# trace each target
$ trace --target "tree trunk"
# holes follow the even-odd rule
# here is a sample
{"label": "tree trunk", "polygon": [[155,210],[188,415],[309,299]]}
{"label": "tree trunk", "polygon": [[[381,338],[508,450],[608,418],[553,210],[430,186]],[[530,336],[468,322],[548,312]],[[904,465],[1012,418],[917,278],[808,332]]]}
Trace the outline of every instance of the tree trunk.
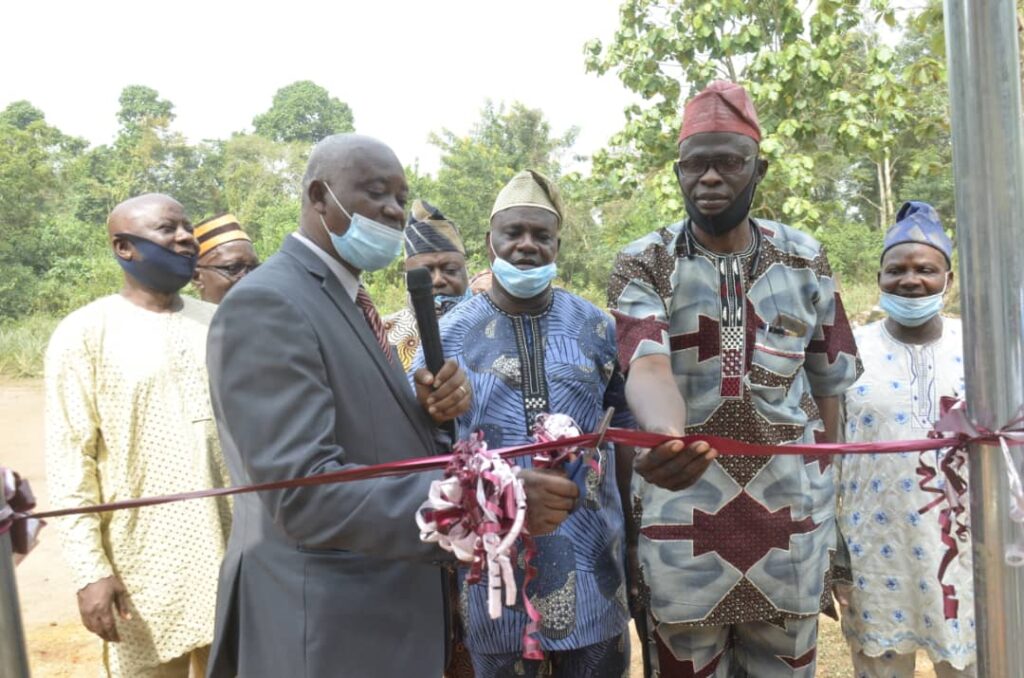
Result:
{"label": "tree trunk", "polygon": [[885,148],[883,154],[884,193],[880,196],[883,200],[881,202],[886,210],[886,221],[883,228],[887,229],[894,221],[895,217],[895,213],[894,198],[892,184],[892,165],[890,159],[890,153],[888,148]]}
{"label": "tree trunk", "polygon": [[879,220],[878,225],[883,232],[892,224],[895,217],[894,198],[892,188],[892,169],[889,150],[885,148],[881,160],[876,162],[876,166],[878,193],[877,207]]}

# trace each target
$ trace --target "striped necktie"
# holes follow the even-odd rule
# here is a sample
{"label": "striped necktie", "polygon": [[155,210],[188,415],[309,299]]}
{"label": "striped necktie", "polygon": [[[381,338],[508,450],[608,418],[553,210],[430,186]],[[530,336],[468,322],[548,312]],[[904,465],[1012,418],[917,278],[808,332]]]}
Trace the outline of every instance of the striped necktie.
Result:
{"label": "striped necktie", "polygon": [[361,310],[382,351],[389,362],[394,362],[390,344],[385,331],[383,323],[369,295],[363,286],[359,286],[355,301]]}

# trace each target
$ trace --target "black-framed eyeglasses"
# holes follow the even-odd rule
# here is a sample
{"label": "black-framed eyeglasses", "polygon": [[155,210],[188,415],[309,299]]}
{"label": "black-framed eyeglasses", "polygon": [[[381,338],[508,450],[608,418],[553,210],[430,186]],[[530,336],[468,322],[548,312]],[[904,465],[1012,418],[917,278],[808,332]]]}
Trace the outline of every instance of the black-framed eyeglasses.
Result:
{"label": "black-framed eyeglasses", "polygon": [[719,175],[733,175],[741,173],[756,155],[743,156],[728,154],[715,156],[696,156],[678,160],[674,163],[677,174],[688,177],[702,177],[712,165]]}
{"label": "black-framed eyeglasses", "polygon": [[239,262],[227,265],[198,265],[197,268],[204,269],[210,269],[215,271],[229,280],[238,280],[257,268],[259,263],[252,264]]}

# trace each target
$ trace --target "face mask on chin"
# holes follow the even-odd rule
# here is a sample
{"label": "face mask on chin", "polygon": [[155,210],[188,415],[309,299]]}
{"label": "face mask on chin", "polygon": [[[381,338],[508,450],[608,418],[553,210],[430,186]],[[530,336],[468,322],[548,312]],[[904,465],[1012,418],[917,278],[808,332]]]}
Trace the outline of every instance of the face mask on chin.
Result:
{"label": "face mask on chin", "polygon": [[119,233],[114,236],[131,242],[138,256],[130,260],[115,256],[118,263],[125,272],[144,286],[157,292],[165,294],[173,294],[182,289],[192,278],[198,258],[196,254],[188,255],[180,254],[146,238],[131,233]]}
{"label": "face mask on chin", "polygon": [[727,207],[722,211],[714,215],[704,215],[684,190],[683,194],[686,211],[692,222],[708,234],[715,236],[721,236],[731,231],[740,225],[749,214],[758,183],[754,175],[740,194],[736,195]]}
{"label": "face mask on chin", "polygon": [[936,294],[920,297],[907,297],[881,291],[879,305],[887,314],[893,320],[900,325],[907,327],[919,327],[940,313],[944,303],[944,295],[948,286],[949,276],[947,272],[943,290]]}
{"label": "face mask on chin", "polygon": [[545,265],[521,270],[511,263],[497,255],[492,245],[490,245],[491,252],[495,258],[491,265],[491,270],[494,278],[504,290],[514,297],[520,299],[531,299],[543,293],[550,285],[557,274],[557,266],[555,261]]}

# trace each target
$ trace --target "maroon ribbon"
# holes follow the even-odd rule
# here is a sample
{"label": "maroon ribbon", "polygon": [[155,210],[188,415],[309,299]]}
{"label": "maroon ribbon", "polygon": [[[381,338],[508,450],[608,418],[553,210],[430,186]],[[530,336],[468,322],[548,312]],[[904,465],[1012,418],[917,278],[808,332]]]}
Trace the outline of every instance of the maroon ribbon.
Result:
{"label": "maroon ribbon", "polygon": [[[671,440],[680,440],[686,445],[703,440],[724,455],[765,456],[778,455],[819,455],[885,453],[934,450],[965,445],[969,443],[998,444],[999,434],[981,434],[974,438],[931,438],[915,440],[868,443],[830,443],[771,445],[752,444],[717,436],[702,435],[670,436],[627,429],[609,428],[604,440],[619,444],[650,448]],[[432,457],[422,457],[368,466],[362,466],[300,478],[248,485],[194,491],[34,513],[31,517],[39,519],[145,507],[187,500],[356,481],[446,468],[453,458],[451,454]],[[493,452],[506,459],[558,450],[569,446],[590,447],[597,442],[598,434],[590,433],[571,438],[497,449]],[[30,516],[15,515],[15,522]],[[1014,445],[1022,445],[1024,441],[1009,441]]]}
{"label": "maroon ribbon", "polygon": [[[818,455],[918,452],[951,448],[937,471],[923,462],[917,473],[923,477],[919,484],[925,492],[942,494],[919,511],[924,514],[945,500],[951,501],[939,514],[943,544],[947,547],[939,568],[939,583],[957,553],[957,539],[965,540],[967,528],[962,519],[965,508],[962,496],[966,491],[966,483],[958,472],[965,461],[963,451],[968,444],[1024,445],[1024,428],[989,431],[974,426],[967,420],[961,403],[943,402],[944,412],[931,437],[925,439],[866,443],[831,443],[768,445],[748,443],[718,436],[698,435],[672,436],[626,429],[610,428],[604,435],[604,441],[650,449],[670,440],[681,440],[685,445],[703,440],[724,455],[764,456],[779,455]],[[461,450],[457,448],[455,454],[416,458],[370,466],[362,466],[295,479],[142,498],[29,514],[35,503],[29,486],[12,471],[1,468],[0,534],[11,531],[16,552],[26,554],[32,547],[43,518],[47,518],[130,509],[196,499],[388,477],[430,470],[449,469],[449,473],[459,473]],[[594,433],[500,449],[492,452],[506,459],[530,455],[542,460],[545,454],[573,448],[586,448],[596,445],[600,436]],[[524,655],[528,658],[544,657],[536,636],[540,616],[526,595],[527,584],[537,575],[531,561],[537,549],[532,538],[523,531],[523,542],[526,552],[526,578],[523,588],[523,601],[531,621],[524,636]],[[958,610],[955,587],[942,583],[946,618],[955,618]],[[465,492],[466,503],[459,512],[480,513],[473,492]],[[929,484],[941,470],[951,491],[946,492]],[[477,556],[471,566],[470,576],[480,578],[483,561]],[[438,515],[439,523],[457,520],[457,515]],[[553,461],[565,461],[565,454],[547,456]],[[1021,426],[1024,417],[1018,417],[1009,426]]]}
{"label": "maroon ribbon", "polygon": [[[943,608],[945,619],[954,619],[958,617],[959,602],[955,585],[943,583],[948,568],[959,553],[959,544],[967,541],[969,530],[966,520],[967,505],[965,500],[968,486],[962,472],[967,461],[966,446],[971,443],[1015,445],[1022,445],[1020,425],[1024,420],[1024,412],[1002,429],[991,431],[977,425],[968,418],[965,401],[950,397],[941,397],[940,402],[940,418],[935,424],[931,437],[948,442],[950,438],[941,438],[942,434],[952,434],[955,442],[935,467],[930,464],[925,452],[921,452],[916,472],[921,478],[918,485],[924,492],[936,494],[935,498],[919,510],[919,514],[924,514],[945,503],[939,512],[940,538],[945,549],[938,568],[938,577],[943,595]],[[931,484],[941,474],[945,480],[945,489]],[[1016,469],[1008,468],[1011,477],[1017,475]],[[1011,480],[1011,493],[1014,484]]]}

